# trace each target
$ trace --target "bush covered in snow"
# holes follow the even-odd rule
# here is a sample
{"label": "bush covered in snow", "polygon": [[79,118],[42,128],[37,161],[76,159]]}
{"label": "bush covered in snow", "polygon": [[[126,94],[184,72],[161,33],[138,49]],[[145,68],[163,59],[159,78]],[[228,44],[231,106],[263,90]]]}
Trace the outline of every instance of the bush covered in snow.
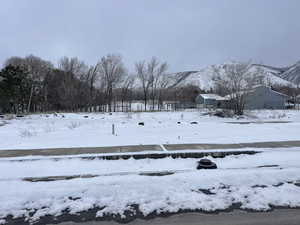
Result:
{"label": "bush covered in snow", "polygon": [[67,125],[67,126],[69,129],[73,129],[77,128],[81,126],[81,123],[79,122],[72,121],[72,122]]}
{"label": "bush covered in snow", "polygon": [[31,127],[27,129],[25,128],[26,129],[21,129],[19,132],[21,137],[24,138],[28,138],[34,136],[38,135],[37,134],[37,133],[33,127]]}

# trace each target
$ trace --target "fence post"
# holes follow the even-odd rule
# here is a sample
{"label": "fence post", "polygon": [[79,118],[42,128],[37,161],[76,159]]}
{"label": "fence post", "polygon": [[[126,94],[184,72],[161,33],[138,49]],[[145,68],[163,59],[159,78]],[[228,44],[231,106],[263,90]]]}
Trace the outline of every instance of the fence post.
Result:
{"label": "fence post", "polygon": [[112,124],[112,135],[115,135],[115,126],[116,125]]}

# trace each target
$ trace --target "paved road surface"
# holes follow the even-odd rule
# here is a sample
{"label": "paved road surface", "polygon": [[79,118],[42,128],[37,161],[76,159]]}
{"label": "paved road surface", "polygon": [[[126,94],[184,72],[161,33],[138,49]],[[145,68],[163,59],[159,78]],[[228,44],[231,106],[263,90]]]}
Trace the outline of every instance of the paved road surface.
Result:
{"label": "paved road surface", "polygon": [[[117,153],[140,152],[147,151],[155,153],[166,152],[160,145],[132,145],[130,146],[119,146],[97,147],[64,148],[46,149],[18,150],[0,150],[0,158],[7,157],[12,157],[35,156],[51,156],[74,155],[86,154],[107,153]],[[164,145],[164,148],[169,151],[178,150],[203,150],[226,149],[231,149],[254,148],[279,148],[296,147],[300,147],[300,140],[296,141],[289,141],[267,142],[238,143],[228,144],[207,144],[203,143],[195,144],[170,144]]]}
{"label": "paved road surface", "polygon": [[[169,217],[150,219],[152,220],[142,220],[138,219],[134,221],[126,224],[129,225],[300,225],[300,209],[281,209],[270,212],[249,213],[242,211],[235,211],[227,213],[213,214],[190,213],[174,215]],[[93,222],[77,223],[71,222],[59,223],[58,225],[111,225],[120,225],[119,223],[113,222],[108,222],[97,221]]]}

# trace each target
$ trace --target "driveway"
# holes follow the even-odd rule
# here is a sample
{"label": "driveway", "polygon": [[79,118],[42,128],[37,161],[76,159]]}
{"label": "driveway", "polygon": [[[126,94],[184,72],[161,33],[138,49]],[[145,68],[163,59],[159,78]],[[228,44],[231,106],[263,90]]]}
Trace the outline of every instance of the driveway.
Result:
{"label": "driveway", "polygon": [[[138,219],[126,224],[131,225],[300,225],[300,209],[279,209],[269,212],[261,212],[249,213],[242,211],[235,211],[226,213],[214,214],[191,213],[172,215],[174,216],[156,218],[148,220],[144,220]],[[95,221],[91,222],[77,223],[76,224],[81,225],[118,225],[120,224],[115,222]],[[66,222],[62,223],[58,223],[58,225],[72,225],[76,223],[73,222]]]}

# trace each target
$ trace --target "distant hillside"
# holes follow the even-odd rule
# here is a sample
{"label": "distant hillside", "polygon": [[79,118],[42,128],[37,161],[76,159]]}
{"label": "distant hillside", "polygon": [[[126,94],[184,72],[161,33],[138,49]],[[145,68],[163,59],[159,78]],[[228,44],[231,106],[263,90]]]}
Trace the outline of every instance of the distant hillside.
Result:
{"label": "distant hillside", "polygon": [[283,79],[291,82],[297,85],[299,85],[300,83],[300,61],[298,61],[298,62],[291,66],[282,68],[271,67],[266,65],[256,64],[255,65],[255,66],[259,66],[263,68],[268,69],[275,75]]}
{"label": "distant hillside", "polygon": [[[265,65],[255,64],[252,65],[252,69],[262,68],[265,74],[265,80],[274,85],[278,85],[293,86],[298,83],[300,83],[300,61],[292,66],[283,68],[278,68]],[[191,84],[195,85],[200,87],[200,89],[208,91],[215,87],[215,83],[213,79],[214,73],[213,66],[210,66],[198,71],[188,71],[176,73],[172,74],[173,80],[172,86],[183,86]],[[214,66],[218,68],[223,68],[228,64],[222,64],[218,65]]]}

